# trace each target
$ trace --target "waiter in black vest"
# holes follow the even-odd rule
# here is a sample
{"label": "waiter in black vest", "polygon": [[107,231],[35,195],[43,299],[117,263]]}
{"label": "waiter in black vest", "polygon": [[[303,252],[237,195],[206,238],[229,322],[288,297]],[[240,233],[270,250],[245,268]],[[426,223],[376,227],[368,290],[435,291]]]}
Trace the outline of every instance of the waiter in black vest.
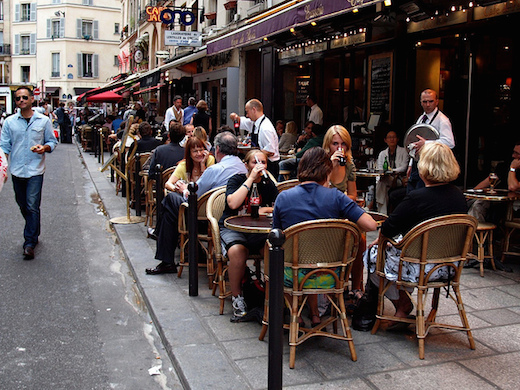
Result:
{"label": "waiter in black vest", "polygon": [[[426,142],[439,142],[444,144],[453,149],[455,144],[451,123],[447,116],[442,113],[437,106],[439,102],[436,91],[429,89],[425,89],[420,96],[420,102],[424,111],[415,124],[425,123],[431,125],[439,131],[439,138],[436,140],[426,140],[420,136],[416,136],[419,140],[413,144],[414,146],[413,151],[417,157],[421,149]],[[417,168],[417,162],[418,158],[411,158],[407,172],[409,179],[407,189],[407,193],[425,186],[419,175]]]}
{"label": "waiter in black vest", "polygon": [[265,116],[262,103],[256,99],[251,99],[246,103],[245,108],[246,116],[242,117],[235,113],[230,113],[230,119],[234,121],[238,121],[241,128],[249,132],[251,136],[251,146],[257,147],[265,153],[268,157],[267,170],[273,174],[276,179],[278,177],[280,157],[278,143],[278,137],[275,129],[271,121]]}

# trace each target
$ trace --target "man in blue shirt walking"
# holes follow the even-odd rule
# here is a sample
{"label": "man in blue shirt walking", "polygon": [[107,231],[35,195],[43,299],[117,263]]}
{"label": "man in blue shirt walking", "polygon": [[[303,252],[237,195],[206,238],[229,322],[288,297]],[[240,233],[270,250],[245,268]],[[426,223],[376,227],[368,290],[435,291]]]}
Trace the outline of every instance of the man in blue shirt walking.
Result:
{"label": "man in blue shirt walking", "polygon": [[48,117],[32,110],[34,99],[33,90],[26,86],[21,86],[15,92],[16,105],[21,111],[7,118],[3,126],[0,141],[0,146],[9,159],[15,197],[25,221],[23,252],[24,260],[32,260],[34,256],[34,249],[37,244],[40,231],[40,211],[41,195],[45,165],[45,154],[53,151],[57,143],[56,139],[53,133],[51,123]]}

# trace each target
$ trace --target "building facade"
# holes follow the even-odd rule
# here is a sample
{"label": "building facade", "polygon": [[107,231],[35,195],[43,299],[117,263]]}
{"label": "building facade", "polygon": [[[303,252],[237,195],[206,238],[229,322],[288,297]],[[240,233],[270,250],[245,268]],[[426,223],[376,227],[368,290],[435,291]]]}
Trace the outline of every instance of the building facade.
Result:
{"label": "building facade", "polygon": [[9,15],[11,46],[11,68],[9,72],[11,89],[27,84],[38,87],[41,97],[49,98],[55,107],[59,101],[72,100],[75,96],[93,88],[104,85],[118,70],[118,48],[121,30],[121,4],[119,0],[67,0],[31,1],[16,0],[11,3]]}

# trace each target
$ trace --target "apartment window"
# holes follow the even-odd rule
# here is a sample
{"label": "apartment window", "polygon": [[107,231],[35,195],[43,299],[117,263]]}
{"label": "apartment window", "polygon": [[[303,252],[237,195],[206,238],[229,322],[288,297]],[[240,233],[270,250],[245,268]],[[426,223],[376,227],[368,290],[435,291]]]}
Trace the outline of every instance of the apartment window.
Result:
{"label": "apartment window", "polygon": [[84,5],[93,5],[93,0],[83,0],[82,3]]}
{"label": "apartment window", "polygon": [[21,80],[23,83],[27,83],[30,82],[30,66],[21,66]]}
{"label": "apartment window", "polygon": [[8,83],[7,78],[8,65],[4,62],[0,62],[0,83],[5,84],[6,84]]}
{"label": "apartment window", "polygon": [[83,20],[82,23],[82,36],[85,37],[87,36],[92,37],[92,21],[87,21]]}
{"label": "apartment window", "polygon": [[91,77],[95,78],[99,77],[98,70],[99,58],[99,54],[81,53],[77,53],[78,73],[78,77]]}
{"label": "apartment window", "polygon": [[58,20],[53,20],[52,23],[52,37],[56,38],[59,37],[60,37],[60,21]]}
{"label": "apartment window", "polygon": [[114,58],[114,66],[118,66],[119,68],[119,59],[117,55],[115,55]]}
{"label": "apartment window", "polygon": [[52,53],[52,70],[51,77],[60,77],[60,53]]}
{"label": "apartment window", "polygon": [[4,20],[4,13],[3,0],[0,0],[0,20]]}
{"label": "apartment window", "polygon": [[92,61],[92,54],[83,54],[82,59],[83,77],[93,77],[93,73],[92,70],[93,66]]}
{"label": "apartment window", "polygon": [[52,4],[61,4],[61,0],[52,0]]}
{"label": "apartment window", "polygon": [[120,25],[119,23],[115,23],[114,28],[114,34],[120,34]]}
{"label": "apartment window", "polygon": [[24,36],[22,36],[20,37],[21,43],[20,54],[23,55],[29,55],[30,53],[30,36],[28,35]]}
{"label": "apartment window", "polygon": [[31,8],[29,3],[24,3],[26,4],[21,4],[20,13],[20,20],[23,21],[29,21],[32,19],[30,18],[31,12]]}

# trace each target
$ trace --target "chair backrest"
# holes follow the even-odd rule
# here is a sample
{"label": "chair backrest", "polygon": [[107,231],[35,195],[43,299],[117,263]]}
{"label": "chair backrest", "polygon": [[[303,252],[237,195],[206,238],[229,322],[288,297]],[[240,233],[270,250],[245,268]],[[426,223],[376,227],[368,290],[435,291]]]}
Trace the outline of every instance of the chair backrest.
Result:
{"label": "chair backrest", "polygon": [[[204,221],[208,220],[207,215],[207,204],[210,197],[213,193],[219,190],[227,188],[225,186],[221,186],[212,189],[208,191],[199,197],[197,201],[197,207],[198,213],[197,217],[199,221]],[[187,215],[188,203],[184,201],[181,205],[179,212],[178,228],[179,233],[188,234],[187,219]]]}
{"label": "chair backrest", "polygon": [[[425,277],[425,269],[428,264],[442,264],[449,265],[456,270],[453,282],[458,282],[462,270],[463,262],[466,258],[470,248],[478,222],[475,218],[466,214],[453,214],[430,219],[417,225],[409,231],[399,243],[393,244],[396,248],[401,249],[400,261],[419,264],[419,284],[427,283],[429,276]],[[378,251],[378,263],[384,264],[384,251]],[[385,242],[390,241],[382,235],[379,246],[386,246]],[[399,267],[398,281],[403,279],[401,273],[403,267]]]}
{"label": "chair backrest", "polygon": [[206,207],[206,213],[209,223],[211,230],[215,253],[217,260],[222,256],[222,252],[220,244],[220,233],[218,223],[225,209],[226,188],[224,187],[217,190],[211,194],[207,202]]}
{"label": "chair backrest", "polygon": [[164,186],[171,176],[175,170],[177,166],[173,166],[166,169],[162,172],[162,180],[163,186]]}
{"label": "chair backrest", "polygon": [[300,184],[300,181],[297,179],[291,179],[293,180],[288,180],[280,182],[278,182],[276,186],[278,191],[278,193],[280,193],[285,190],[292,188]]}
{"label": "chair backrest", "polygon": [[[335,288],[342,288],[348,279],[352,265],[356,257],[359,247],[361,232],[356,224],[346,220],[336,219],[320,219],[296,224],[285,230],[284,257],[285,266],[293,268],[293,288],[298,289],[298,282],[296,276],[300,268],[313,269],[299,284],[303,286],[307,277],[316,271],[326,269],[336,279]],[[340,267],[339,278],[331,269]]]}

